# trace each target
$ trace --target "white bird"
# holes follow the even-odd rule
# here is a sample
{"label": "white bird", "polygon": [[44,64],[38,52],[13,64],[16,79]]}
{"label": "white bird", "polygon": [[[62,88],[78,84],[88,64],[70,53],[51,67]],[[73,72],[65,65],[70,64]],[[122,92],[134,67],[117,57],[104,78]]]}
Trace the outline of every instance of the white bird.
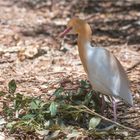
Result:
{"label": "white bird", "polygon": [[129,86],[129,82],[126,74],[122,66],[116,57],[107,50],[101,47],[92,47],[90,42],[91,40],[92,31],[88,23],[85,22],[85,21],[78,18],[73,18],[68,22],[67,27],[68,27],[64,32],[60,34],[60,37],[64,37],[68,32],[72,31],[73,34],[78,34],[78,49],[80,58],[84,67],[85,71],[87,74],[90,82],[94,90],[98,91],[104,95],[107,95],[112,97],[113,101],[113,106],[114,120],[115,122],[117,118],[116,109],[116,103],[115,98],[118,98],[123,100],[126,104],[133,105],[133,100]]}

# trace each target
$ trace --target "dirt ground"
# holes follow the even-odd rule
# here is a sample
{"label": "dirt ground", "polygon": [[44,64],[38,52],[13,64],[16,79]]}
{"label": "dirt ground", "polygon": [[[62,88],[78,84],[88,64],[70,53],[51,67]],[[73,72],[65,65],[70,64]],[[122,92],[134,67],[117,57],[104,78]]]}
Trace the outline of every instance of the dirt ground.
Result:
{"label": "dirt ground", "polygon": [[[64,40],[59,38],[58,36],[65,28],[68,20],[73,16],[77,16],[86,20],[91,25],[93,32],[92,43],[104,47],[112,52],[117,57],[124,67],[128,74],[130,80],[131,88],[134,99],[134,107],[128,108],[121,114],[119,114],[120,123],[128,125],[140,131],[140,4],[139,0],[122,0],[114,1],[92,0],[82,1],[76,0],[72,1],[68,0],[26,0],[0,0],[0,91],[6,91],[8,82],[12,79],[16,80],[18,88],[17,87],[18,92],[22,93],[28,96],[38,96],[44,94],[51,94],[53,89],[48,91],[46,84],[59,81],[61,79],[72,77],[78,79],[85,79],[86,75],[81,64],[78,53],[76,43],[76,36],[68,35]],[[139,133],[135,133],[135,137],[139,137]]]}

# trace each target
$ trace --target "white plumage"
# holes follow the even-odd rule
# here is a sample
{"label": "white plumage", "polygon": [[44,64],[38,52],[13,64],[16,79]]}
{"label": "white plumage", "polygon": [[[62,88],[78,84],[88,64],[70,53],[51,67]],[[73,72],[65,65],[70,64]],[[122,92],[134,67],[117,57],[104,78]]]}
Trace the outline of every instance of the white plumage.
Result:
{"label": "white plumage", "polygon": [[103,48],[99,47],[96,48],[91,46],[89,42],[87,43],[86,43],[84,47],[86,47],[86,52],[84,53],[87,53],[87,61],[88,77],[90,81],[93,88],[94,89],[104,94],[120,98],[120,99],[124,100],[124,102],[128,104],[133,105],[133,101],[130,89],[129,88],[129,83],[125,72],[122,66],[115,56],[112,54],[107,50]]}

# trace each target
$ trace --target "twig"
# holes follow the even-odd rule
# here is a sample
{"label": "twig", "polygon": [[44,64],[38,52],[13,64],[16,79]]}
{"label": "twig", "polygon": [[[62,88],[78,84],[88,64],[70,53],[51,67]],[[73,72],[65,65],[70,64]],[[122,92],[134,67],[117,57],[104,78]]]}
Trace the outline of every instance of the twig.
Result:
{"label": "twig", "polygon": [[66,71],[61,71],[57,72],[48,72],[47,75],[58,74],[66,73]]}
{"label": "twig", "polygon": [[118,116],[119,119],[131,119],[140,118],[140,115],[136,116],[132,116],[126,117]]}
{"label": "twig", "polygon": [[107,118],[102,116],[95,112],[91,110],[85,106],[81,106],[87,110],[88,111],[83,110],[83,111],[88,113],[92,115],[95,115],[101,118],[102,118],[102,119],[117,125],[118,126],[119,126],[130,131],[138,131],[134,129],[123,125],[117,122],[111,120]]}
{"label": "twig", "polygon": [[[64,71],[60,71],[56,72],[48,72],[47,75],[54,74],[63,74],[63,73],[68,75],[68,74],[68,72]],[[85,73],[80,71],[81,72],[71,72],[69,75],[78,74],[80,75],[79,76],[83,75],[87,75]],[[79,74],[79,73],[80,73],[81,74]]]}
{"label": "twig", "polygon": [[2,60],[1,62],[0,60],[0,64],[7,63],[11,63],[15,60]]}
{"label": "twig", "polygon": [[140,65],[140,61],[138,62],[137,62],[129,68],[127,70],[129,74],[129,70],[130,71],[139,65]]}

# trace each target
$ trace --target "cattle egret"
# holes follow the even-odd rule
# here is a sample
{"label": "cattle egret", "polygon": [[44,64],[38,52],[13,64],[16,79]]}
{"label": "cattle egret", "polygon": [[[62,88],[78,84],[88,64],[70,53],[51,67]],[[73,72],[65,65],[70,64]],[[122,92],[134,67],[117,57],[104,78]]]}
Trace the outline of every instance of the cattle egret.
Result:
{"label": "cattle egret", "polygon": [[94,90],[98,91],[102,94],[104,95],[111,96],[113,103],[113,108],[114,120],[115,122],[117,118],[116,113],[116,103],[115,99],[117,98],[121,99],[127,104],[132,106],[133,104],[133,100],[129,86],[129,84],[127,76],[122,66],[116,57],[107,50],[101,47],[92,47],[90,42],[91,40],[92,31],[88,23],[85,22],[85,21],[78,18],[73,18],[68,22],[67,27],[68,27],[64,32],[60,34],[60,37],[64,37],[69,31],[73,34],[78,34],[78,41],[77,39],[79,55],[85,71],[87,74],[90,82]]}

